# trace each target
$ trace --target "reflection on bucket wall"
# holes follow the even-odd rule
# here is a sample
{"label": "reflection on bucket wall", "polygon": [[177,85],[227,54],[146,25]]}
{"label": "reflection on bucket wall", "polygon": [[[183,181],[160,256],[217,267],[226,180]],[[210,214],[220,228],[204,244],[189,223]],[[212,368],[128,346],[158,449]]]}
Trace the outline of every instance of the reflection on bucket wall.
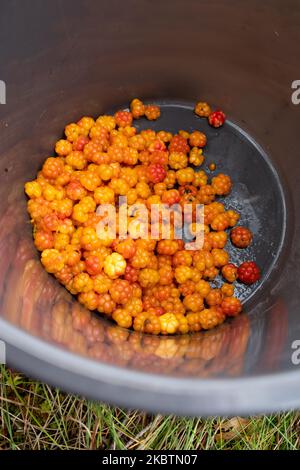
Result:
{"label": "reflection on bucket wall", "polygon": [[6,104],[6,85],[4,81],[2,80],[0,80],[0,104]]}

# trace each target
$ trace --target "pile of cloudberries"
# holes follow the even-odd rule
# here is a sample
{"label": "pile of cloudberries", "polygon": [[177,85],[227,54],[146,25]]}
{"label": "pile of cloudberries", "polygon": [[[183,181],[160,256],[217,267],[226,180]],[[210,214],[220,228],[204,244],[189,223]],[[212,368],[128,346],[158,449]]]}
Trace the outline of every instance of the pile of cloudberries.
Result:
{"label": "pile of cloudberries", "polygon": [[[95,120],[91,117],[83,117],[76,123],[65,126],[65,138],[55,143],[56,156],[47,158],[35,180],[25,184],[25,192],[29,198],[28,209],[33,227],[34,242],[41,255],[41,261],[46,271],[53,274],[88,309],[95,310],[112,319],[120,326],[151,334],[181,334],[212,328],[222,323],[226,318],[238,315],[242,309],[241,301],[234,295],[234,283],[237,279],[249,285],[260,278],[260,270],[252,260],[238,267],[231,263],[225,247],[229,228],[231,243],[240,248],[246,248],[252,241],[252,233],[245,227],[235,227],[240,215],[234,210],[227,210],[217,198],[230,194],[232,182],[229,176],[221,173],[209,180],[204,170],[197,168],[204,163],[203,149],[207,141],[206,135],[198,130],[188,132],[181,130],[175,135],[167,131],[137,130],[132,124],[134,119],[144,118],[155,121],[161,114],[157,105],[145,105],[140,99],[133,99],[129,110],[120,110],[113,115],[102,115]],[[126,196],[128,205],[142,203],[148,207],[152,204],[192,204],[191,226],[196,223],[194,210],[197,204],[204,204],[204,244],[201,250],[186,250],[184,241],[177,238],[174,226],[170,238],[147,239],[130,236],[124,239],[106,236],[98,237],[96,228],[101,218],[96,212],[97,206],[104,204],[114,204],[118,212],[118,196]],[[196,103],[195,114],[206,118],[213,127],[222,126],[226,118],[222,111],[212,112],[208,103]],[[226,282],[218,289],[211,283],[220,273]],[[127,218],[134,221],[135,214]]]}

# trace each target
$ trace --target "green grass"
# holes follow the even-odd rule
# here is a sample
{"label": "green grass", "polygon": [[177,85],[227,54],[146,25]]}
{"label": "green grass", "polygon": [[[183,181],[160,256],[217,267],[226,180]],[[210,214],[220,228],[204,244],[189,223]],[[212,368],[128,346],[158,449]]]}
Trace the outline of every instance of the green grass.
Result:
{"label": "green grass", "polygon": [[300,448],[300,413],[293,412],[261,417],[223,419],[217,418],[206,420],[199,418],[180,418],[172,416],[151,415],[140,411],[115,408],[104,404],[87,401],[71,395],[63,393],[44,384],[28,379],[1,366],[0,375],[0,450],[7,449],[159,449],[173,450],[178,449],[285,449],[294,450]]}

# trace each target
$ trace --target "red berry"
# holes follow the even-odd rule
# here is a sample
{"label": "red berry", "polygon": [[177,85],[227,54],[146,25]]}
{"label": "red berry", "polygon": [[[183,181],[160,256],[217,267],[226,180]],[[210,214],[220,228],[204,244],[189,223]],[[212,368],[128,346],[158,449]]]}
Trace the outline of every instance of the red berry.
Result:
{"label": "red berry", "polygon": [[214,127],[217,128],[223,125],[225,121],[226,117],[223,111],[219,110],[212,112],[208,117],[209,124]]}
{"label": "red berry", "polygon": [[167,174],[167,173],[164,167],[158,163],[153,163],[148,166],[147,171],[147,176],[149,181],[153,183],[157,183],[162,182],[165,178]]}
{"label": "red berry", "polygon": [[73,150],[77,151],[81,151],[83,150],[85,146],[90,140],[87,136],[83,135],[80,135],[73,143]]}
{"label": "red berry", "polygon": [[185,153],[189,152],[190,148],[187,142],[187,139],[183,137],[180,135],[175,135],[171,140],[171,141],[168,148],[170,152],[180,152]]}
{"label": "red berry", "polygon": [[251,243],[253,238],[252,235],[251,231],[247,228],[242,226],[239,226],[232,229],[230,235],[231,241],[236,247],[240,248],[244,248],[248,247]]}
{"label": "red berry", "polygon": [[254,261],[247,261],[249,262],[244,262],[239,266],[238,271],[238,279],[242,282],[246,284],[252,284],[259,280],[261,275],[260,270],[260,269]]}

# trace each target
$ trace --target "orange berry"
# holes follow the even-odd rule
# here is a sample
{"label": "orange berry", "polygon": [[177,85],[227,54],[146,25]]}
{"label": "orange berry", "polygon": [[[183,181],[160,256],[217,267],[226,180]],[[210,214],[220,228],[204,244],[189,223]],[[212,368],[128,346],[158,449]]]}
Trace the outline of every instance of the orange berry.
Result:
{"label": "orange berry", "polygon": [[198,293],[194,293],[196,294],[191,294],[186,296],[183,301],[183,304],[187,310],[194,312],[196,312],[200,311],[204,308],[204,304],[202,296],[201,298]]}
{"label": "orange berry", "polygon": [[212,178],[212,186],[214,189],[216,194],[219,195],[226,195],[230,193],[232,186],[231,178],[227,175],[220,173],[220,174]]}
{"label": "orange berry", "polygon": [[224,297],[232,297],[234,293],[234,286],[231,284],[225,283],[221,286],[221,290]]}
{"label": "orange berry", "polygon": [[145,117],[149,120],[155,120],[159,118],[160,116],[160,109],[158,106],[154,105],[145,105],[144,110]]}
{"label": "orange berry", "polygon": [[221,306],[223,313],[227,316],[237,316],[242,310],[242,306],[240,300],[235,297],[231,296],[224,298],[221,304]]}
{"label": "orange berry", "polygon": [[126,111],[121,110],[117,112],[116,112],[114,116],[117,126],[122,127],[131,126],[133,117],[131,113],[132,112]]}
{"label": "orange berry", "polygon": [[220,289],[211,289],[205,298],[206,303],[210,306],[213,306],[220,305],[222,301],[223,297],[222,293]]}
{"label": "orange berry", "polygon": [[192,147],[199,147],[201,148],[205,146],[207,141],[206,135],[203,133],[199,131],[193,131],[189,136],[189,143],[191,146]]}
{"label": "orange berry", "polygon": [[226,251],[222,249],[214,248],[211,253],[213,257],[215,267],[221,267],[227,264],[229,260],[229,256],[227,252]]}
{"label": "orange berry", "polygon": [[[190,163],[195,166],[201,166],[204,160],[204,156],[201,149],[197,147],[193,147],[190,152],[189,155],[189,163]],[[206,183],[208,181],[205,181],[205,185]]]}
{"label": "orange berry", "polygon": [[209,105],[205,102],[197,102],[194,109],[195,114],[196,114],[201,117],[208,117],[211,113],[211,109]]}
{"label": "orange berry", "polygon": [[67,140],[63,139],[62,139],[58,141],[57,140],[55,147],[55,151],[58,155],[63,156],[65,156],[72,152],[72,143]]}
{"label": "orange berry", "polygon": [[128,281],[126,280],[121,279],[117,279],[112,282],[112,283],[110,287],[109,292],[113,301],[117,303],[118,304],[126,304],[130,299],[132,295],[132,287]]}
{"label": "orange berry", "polygon": [[174,151],[169,154],[168,164],[172,169],[177,170],[187,167],[188,163],[188,159],[186,154],[182,152],[178,152]]}
{"label": "orange berry", "polygon": [[142,101],[136,98],[131,101],[130,106],[131,112],[134,119],[137,119],[141,117],[145,114],[145,107]]}
{"label": "orange berry", "polygon": [[202,310],[199,314],[199,321],[203,329],[210,329],[224,322],[225,316],[220,309],[216,308],[217,307],[213,307],[211,308]]}

